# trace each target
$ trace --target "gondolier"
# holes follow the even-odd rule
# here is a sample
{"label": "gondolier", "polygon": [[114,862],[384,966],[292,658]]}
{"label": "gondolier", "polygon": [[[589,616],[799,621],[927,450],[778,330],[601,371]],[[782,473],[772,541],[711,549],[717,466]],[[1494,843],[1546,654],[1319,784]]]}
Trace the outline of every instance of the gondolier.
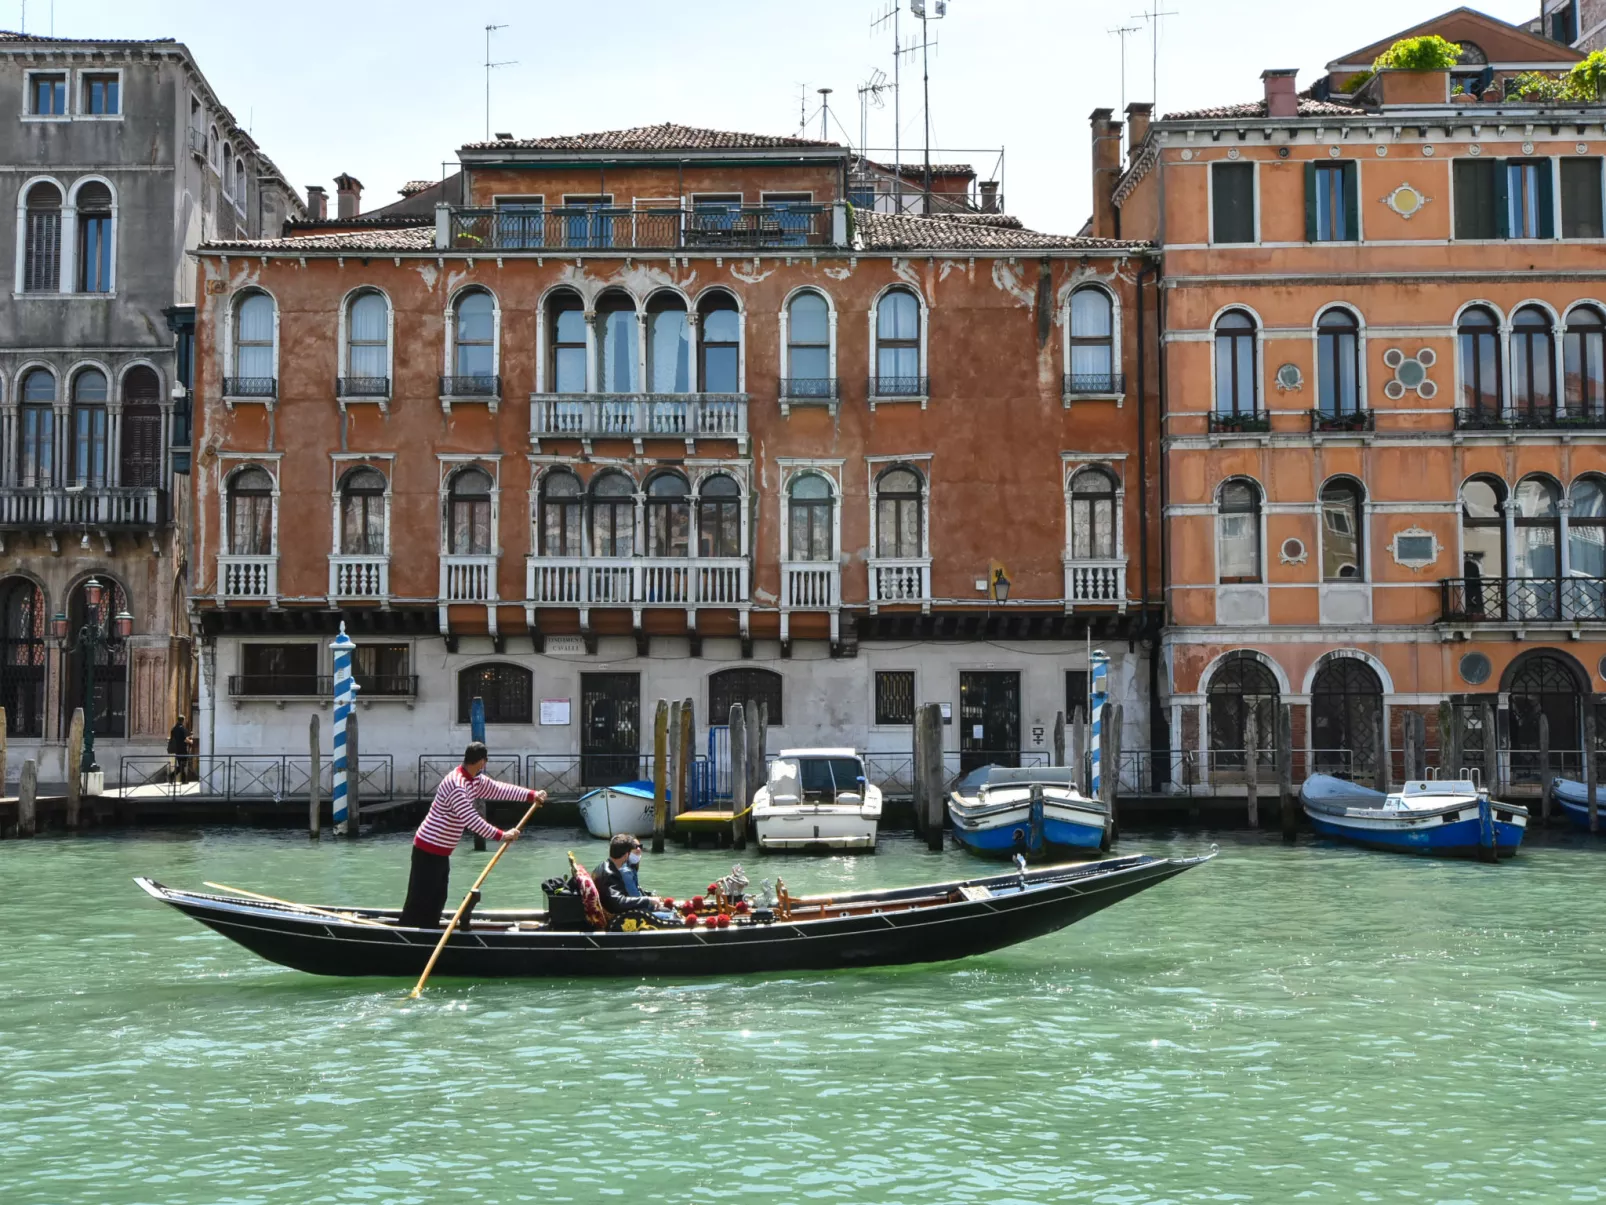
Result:
{"label": "gondolier", "polygon": [[408,889],[399,924],[414,927],[438,927],[448,893],[450,858],[465,829],[489,840],[512,841],[521,835],[520,828],[500,829],[478,813],[474,806],[475,800],[519,800],[534,804],[545,801],[545,793],[492,779],[483,773],[489,753],[484,743],[476,741],[467,745],[462,764],[442,779],[426,817],[415,833]]}

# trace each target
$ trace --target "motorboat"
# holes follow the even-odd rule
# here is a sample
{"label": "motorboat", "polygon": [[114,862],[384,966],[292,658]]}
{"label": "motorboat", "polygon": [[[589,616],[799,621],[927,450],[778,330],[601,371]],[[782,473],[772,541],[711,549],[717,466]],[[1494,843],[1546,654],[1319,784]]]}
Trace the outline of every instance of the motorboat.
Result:
{"label": "motorboat", "polygon": [[582,796],[578,801],[581,818],[589,834],[595,838],[606,839],[617,833],[652,833],[654,826],[654,783],[649,780],[639,780],[596,789]]}
{"label": "motorboat", "polygon": [[1113,838],[1113,815],[1109,804],[1082,794],[1071,779],[1071,771],[1062,767],[1013,768],[986,765],[963,778],[948,797],[948,811],[955,839],[968,848],[983,855],[1075,856],[1109,849]]}
{"label": "motorboat", "polygon": [[[1136,856],[917,886],[817,896],[787,896],[734,912],[704,900],[698,913],[675,927],[619,931],[558,923],[547,910],[478,910],[445,941],[434,974],[483,979],[592,976],[684,976],[807,971],[938,962],[992,951],[1056,931],[1213,858],[1215,849],[1205,855],[1183,858]],[[442,929],[401,927],[398,910],[302,904],[223,889],[213,893],[180,890],[143,877],[134,880],[145,892],[269,961],[311,974],[418,978],[441,938]]]}
{"label": "motorboat", "polygon": [[1493,800],[1472,780],[1409,780],[1398,791],[1386,794],[1334,776],[1316,773],[1307,779],[1299,792],[1302,806],[1317,833],[1379,849],[1436,856],[1509,857],[1518,851],[1530,814],[1523,806]]}
{"label": "motorboat", "polygon": [[847,748],[803,748],[782,750],[771,762],[766,783],[755,794],[751,812],[760,850],[874,850],[882,807],[882,791],[868,782],[863,760],[855,750]]}
{"label": "motorboat", "polygon": [[[1587,784],[1575,780],[1558,778],[1552,782],[1551,800],[1562,809],[1574,826],[1587,831],[1589,827],[1589,796]],[[1596,786],[1597,825],[1606,832],[1606,801],[1601,786]]]}

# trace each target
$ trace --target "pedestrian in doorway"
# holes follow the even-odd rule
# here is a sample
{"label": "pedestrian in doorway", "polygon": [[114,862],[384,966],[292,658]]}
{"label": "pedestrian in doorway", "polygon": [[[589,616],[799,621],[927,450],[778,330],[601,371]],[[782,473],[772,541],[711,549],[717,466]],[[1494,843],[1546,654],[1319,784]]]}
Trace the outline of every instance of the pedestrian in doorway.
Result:
{"label": "pedestrian in doorway", "polygon": [[170,784],[184,781],[187,768],[189,742],[190,738],[184,715],[179,715],[171,730],[167,746],[168,760],[168,780]]}

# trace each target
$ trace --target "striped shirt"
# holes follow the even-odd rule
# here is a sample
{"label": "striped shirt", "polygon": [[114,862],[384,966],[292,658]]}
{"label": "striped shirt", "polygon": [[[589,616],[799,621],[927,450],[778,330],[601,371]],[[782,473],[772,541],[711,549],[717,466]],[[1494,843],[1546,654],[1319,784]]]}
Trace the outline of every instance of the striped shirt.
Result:
{"label": "striped shirt", "polygon": [[444,778],[437,790],[427,815],[415,834],[414,845],[428,852],[448,856],[453,852],[465,829],[491,840],[503,840],[504,833],[477,812],[474,806],[475,799],[515,800],[534,801],[535,792],[526,788],[497,781],[482,773],[470,780],[460,765]]}

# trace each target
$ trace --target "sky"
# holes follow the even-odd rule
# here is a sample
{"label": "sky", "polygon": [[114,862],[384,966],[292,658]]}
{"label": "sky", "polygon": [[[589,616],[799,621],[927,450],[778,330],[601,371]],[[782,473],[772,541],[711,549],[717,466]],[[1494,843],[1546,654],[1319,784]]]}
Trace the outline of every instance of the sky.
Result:
{"label": "sky", "polygon": [[[307,6],[167,0],[0,0],[0,26],[36,33],[78,37],[174,37],[188,46],[215,91],[299,190],[347,171],[365,183],[364,210],[387,204],[407,179],[438,178],[459,145],[486,136],[486,24],[504,25],[493,36],[490,102],[490,131],[533,137],[673,122],[768,134],[798,134],[801,109],[818,137],[821,87],[830,87],[831,139],[859,143],[859,88],[878,70],[893,75],[893,32],[875,21],[898,2],[904,42],[918,41],[908,0],[605,0],[376,0]],[[1107,31],[1126,26],[1126,101],[1154,99],[1150,25],[1133,11],[1163,9],[1158,50],[1159,102],[1162,112],[1257,98],[1263,69],[1297,67],[1304,88],[1325,62],[1453,7],[1450,0],[1348,0],[1338,5],[1278,0],[949,0],[947,18],[930,23],[929,81],[932,142],[942,161],[971,161],[984,178],[1000,172],[1006,209],[1037,230],[1074,234],[1090,213],[1088,116],[1095,107],[1122,107],[1122,38]],[[906,158],[919,159],[924,135],[919,52],[902,58],[901,121]],[[895,129],[891,92],[867,114],[871,148],[892,147]],[[1481,11],[1514,23],[1536,17],[1541,0],[1486,0]]]}

